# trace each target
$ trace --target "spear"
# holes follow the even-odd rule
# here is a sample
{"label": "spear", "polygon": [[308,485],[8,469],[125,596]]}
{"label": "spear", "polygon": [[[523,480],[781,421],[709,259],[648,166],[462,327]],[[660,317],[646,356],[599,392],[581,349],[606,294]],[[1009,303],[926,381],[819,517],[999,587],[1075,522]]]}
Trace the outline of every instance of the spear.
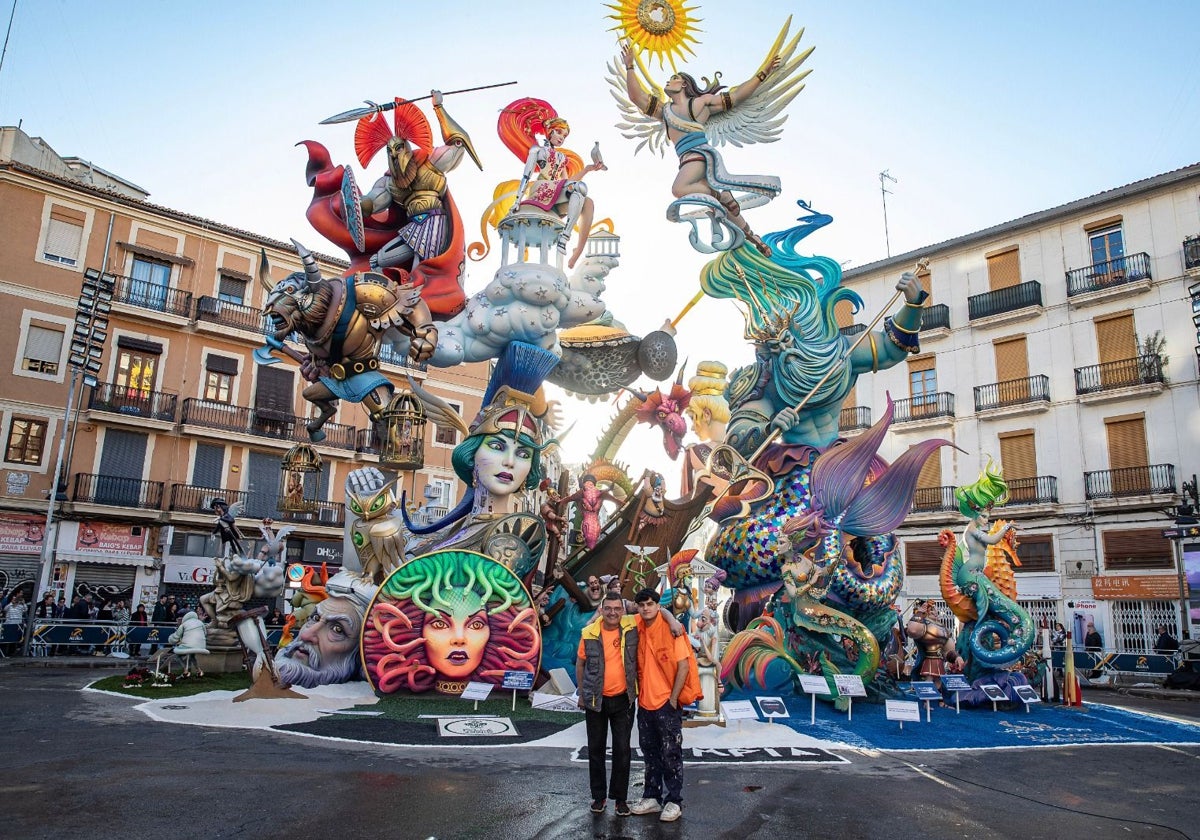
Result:
{"label": "spear", "polygon": [[[372,114],[394,109],[396,105],[395,101],[378,104],[368,100],[363,100],[368,107],[361,107],[342,112],[320,121],[320,125],[334,124],[353,121]],[[514,85],[516,81],[499,83],[443,92],[443,96]],[[400,98],[400,102],[414,102],[431,98],[432,94],[411,99]]]}

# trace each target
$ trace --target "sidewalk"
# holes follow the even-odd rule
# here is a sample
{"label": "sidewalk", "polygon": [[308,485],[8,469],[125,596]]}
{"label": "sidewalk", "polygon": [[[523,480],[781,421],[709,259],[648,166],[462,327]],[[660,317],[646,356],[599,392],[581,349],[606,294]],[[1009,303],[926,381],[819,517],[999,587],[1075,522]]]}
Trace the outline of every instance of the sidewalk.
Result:
{"label": "sidewalk", "polygon": [[16,656],[0,659],[0,668],[57,668],[62,667],[85,668],[130,668],[151,663],[152,657],[128,657],[77,655],[45,657],[45,656],[27,657]]}

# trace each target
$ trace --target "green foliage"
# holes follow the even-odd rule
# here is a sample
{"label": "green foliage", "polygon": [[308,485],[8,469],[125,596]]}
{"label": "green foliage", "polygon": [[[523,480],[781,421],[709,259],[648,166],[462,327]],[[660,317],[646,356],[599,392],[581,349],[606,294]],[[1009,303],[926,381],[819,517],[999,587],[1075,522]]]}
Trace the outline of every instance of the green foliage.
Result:
{"label": "green foliage", "polygon": [[152,684],[153,678],[143,680],[141,685],[125,685],[129,675],[116,675],[103,678],[91,684],[91,688],[125,694],[143,699],[185,697],[215,690],[243,691],[250,687],[249,675],[243,671],[238,673],[210,674],[180,678],[177,674],[172,684],[156,687]]}

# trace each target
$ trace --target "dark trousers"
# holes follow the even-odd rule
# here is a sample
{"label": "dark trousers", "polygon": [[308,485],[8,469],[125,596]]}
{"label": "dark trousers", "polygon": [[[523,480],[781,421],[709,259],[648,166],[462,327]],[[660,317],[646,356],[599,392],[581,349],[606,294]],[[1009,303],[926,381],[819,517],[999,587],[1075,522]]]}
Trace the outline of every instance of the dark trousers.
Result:
{"label": "dark trousers", "polygon": [[[595,800],[613,799],[617,801],[627,800],[631,760],[631,748],[630,744],[634,713],[634,705],[626,693],[613,696],[603,696],[600,711],[585,710],[589,763],[591,797]],[[606,792],[605,775],[606,744],[609,728],[612,734],[612,775]]]}
{"label": "dark trousers", "polygon": [[638,709],[639,741],[645,765],[644,797],[661,801],[682,804],[682,712],[667,702],[661,708],[654,710]]}

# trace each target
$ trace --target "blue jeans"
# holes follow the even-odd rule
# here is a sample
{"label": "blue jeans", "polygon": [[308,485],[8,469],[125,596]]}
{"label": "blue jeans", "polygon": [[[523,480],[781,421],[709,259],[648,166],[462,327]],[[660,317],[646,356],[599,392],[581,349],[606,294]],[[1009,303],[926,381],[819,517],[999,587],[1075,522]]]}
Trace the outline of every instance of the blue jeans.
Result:
{"label": "blue jeans", "polygon": [[644,797],[662,802],[682,803],[682,712],[668,702],[656,710],[638,709],[639,739],[645,765]]}

